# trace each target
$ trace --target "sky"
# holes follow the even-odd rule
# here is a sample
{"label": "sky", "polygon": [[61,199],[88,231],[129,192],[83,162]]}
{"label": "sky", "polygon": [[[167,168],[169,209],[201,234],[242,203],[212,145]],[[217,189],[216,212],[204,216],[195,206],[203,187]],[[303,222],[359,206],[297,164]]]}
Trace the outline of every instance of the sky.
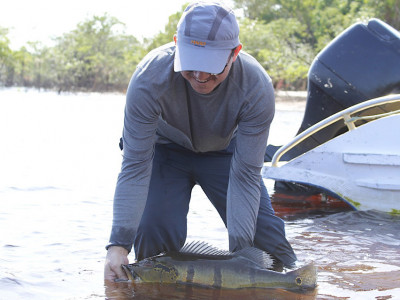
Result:
{"label": "sky", "polygon": [[[9,29],[8,37],[10,41],[11,48],[15,50],[26,44],[29,41],[39,41],[45,44],[51,43],[53,37],[57,37],[76,28],[77,24],[85,21],[95,15],[101,16],[105,13],[115,17],[126,25],[126,33],[134,36],[140,40],[145,37],[151,37],[163,30],[168,21],[168,17],[174,13],[181,10],[182,6],[191,0],[69,0],[65,1],[45,0],[0,0],[0,27],[4,27]],[[231,3],[230,0],[225,0],[226,3]]]}

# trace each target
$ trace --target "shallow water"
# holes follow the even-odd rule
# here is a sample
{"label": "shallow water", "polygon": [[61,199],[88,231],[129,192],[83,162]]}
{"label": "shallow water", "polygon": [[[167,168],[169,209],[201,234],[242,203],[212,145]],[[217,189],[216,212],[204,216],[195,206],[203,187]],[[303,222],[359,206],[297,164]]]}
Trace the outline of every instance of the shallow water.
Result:
{"label": "shallow water", "polygon": [[[0,205],[0,299],[236,299],[400,299],[400,217],[372,211],[354,212],[337,200],[319,196],[299,198],[291,195],[273,194],[272,198],[277,214],[286,220],[287,236],[299,258],[298,266],[313,261],[319,269],[318,288],[310,293],[301,294],[280,290],[251,290],[228,291],[180,286],[117,283],[104,286],[103,277],[104,247],[107,242],[111,223],[112,198],[121,160],[118,143],[122,128],[124,97],[120,95],[43,93],[13,89],[0,90]],[[188,220],[188,240],[204,240],[217,247],[227,249],[227,235],[222,223],[200,189],[194,188]],[[278,145],[283,143],[295,134],[302,118],[304,103],[286,102],[277,104],[278,109],[271,131],[270,142]],[[269,190],[273,193],[273,181],[265,180]]]}

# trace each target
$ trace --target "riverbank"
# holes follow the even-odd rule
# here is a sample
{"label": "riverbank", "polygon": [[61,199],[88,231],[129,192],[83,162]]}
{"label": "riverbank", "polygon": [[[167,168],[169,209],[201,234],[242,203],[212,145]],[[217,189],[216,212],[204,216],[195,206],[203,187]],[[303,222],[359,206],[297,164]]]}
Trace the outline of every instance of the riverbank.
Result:
{"label": "riverbank", "polygon": [[[39,90],[34,88],[24,87],[0,87],[0,91],[6,91],[8,90],[12,91],[27,92],[35,92],[39,93],[46,92],[53,93],[61,95],[67,95],[90,94],[114,95],[124,96],[126,94],[122,92],[72,92],[74,91],[68,92],[63,92],[59,93],[55,90],[45,90],[43,89]],[[277,102],[286,101],[305,101],[307,97],[307,91],[293,91],[275,90],[275,98]]]}
{"label": "riverbank", "polygon": [[307,91],[287,91],[279,90],[275,92],[275,97],[277,102],[282,102],[280,101],[289,102],[287,101],[292,102],[306,101],[307,95]]}

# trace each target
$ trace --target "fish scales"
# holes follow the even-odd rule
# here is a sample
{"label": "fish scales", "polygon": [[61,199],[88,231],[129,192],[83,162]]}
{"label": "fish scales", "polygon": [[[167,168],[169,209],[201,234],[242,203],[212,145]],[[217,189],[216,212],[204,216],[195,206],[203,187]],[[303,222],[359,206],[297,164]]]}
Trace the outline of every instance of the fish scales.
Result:
{"label": "fish scales", "polygon": [[178,272],[177,283],[186,283],[217,288],[237,288],[258,287],[262,288],[275,287],[279,284],[282,287],[286,287],[290,288],[291,284],[290,278],[284,273],[274,272],[253,266],[248,266],[239,258],[233,258],[230,260],[217,261],[213,260],[197,260],[189,265],[187,266],[181,262],[175,262],[175,267]]}

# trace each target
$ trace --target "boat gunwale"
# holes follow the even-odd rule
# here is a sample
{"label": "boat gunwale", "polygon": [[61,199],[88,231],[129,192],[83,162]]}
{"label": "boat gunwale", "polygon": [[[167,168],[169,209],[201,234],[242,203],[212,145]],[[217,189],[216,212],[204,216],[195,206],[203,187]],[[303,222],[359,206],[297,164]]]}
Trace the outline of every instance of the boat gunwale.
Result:
{"label": "boat gunwale", "polygon": [[[277,167],[280,160],[283,155],[297,145],[314,134],[334,123],[342,119],[343,119],[349,130],[353,130],[357,128],[354,123],[357,120],[351,118],[351,115],[377,106],[382,105],[399,102],[400,104],[400,94],[394,94],[385,96],[371,99],[358,104],[352,106],[346,109],[334,114],[329,117],[324,119],[310,127],[296,136],[288,143],[280,147],[276,152],[273,157],[271,161],[271,167]],[[377,114],[372,116],[378,117],[381,114]]]}

